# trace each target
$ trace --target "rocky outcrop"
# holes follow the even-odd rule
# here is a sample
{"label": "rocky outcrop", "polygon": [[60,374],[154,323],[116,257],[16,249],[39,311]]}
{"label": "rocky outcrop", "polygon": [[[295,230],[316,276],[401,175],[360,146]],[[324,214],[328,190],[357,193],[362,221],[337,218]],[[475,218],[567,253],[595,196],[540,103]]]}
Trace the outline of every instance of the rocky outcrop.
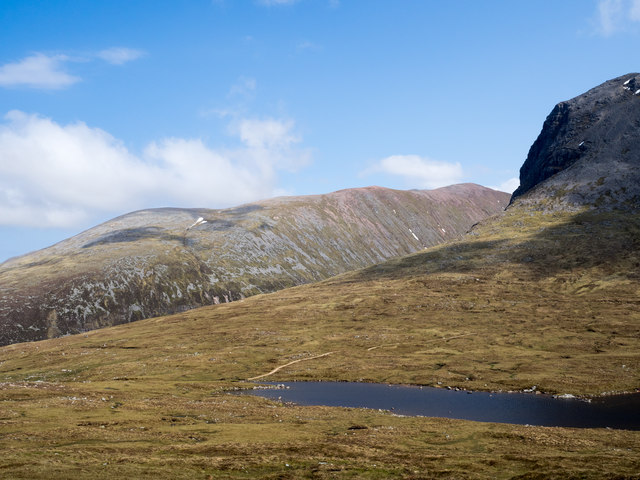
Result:
{"label": "rocky outcrop", "polygon": [[637,208],[640,198],[640,74],[632,73],[608,81],[575,98],[557,104],[545,121],[541,133],[533,144],[526,160],[520,170],[520,186],[513,194],[512,201],[541,204],[547,208],[578,208],[586,206],[594,206],[624,208]]}
{"label": "rocky outcrop", "polygon": [[279,198],[224,210],[192,209],[158,209],[135,212],[112,220],[46,249],[8,261],[0,265],[0,344],[44,339],[176,312],[201,306],[238,300],[248,296],[315,281],[416,251],[462,235],[475,223],[504,209],[510,195],[471,184],[463,184],[430,191],[400,191],[374,187],[341,191],[326,195]]}

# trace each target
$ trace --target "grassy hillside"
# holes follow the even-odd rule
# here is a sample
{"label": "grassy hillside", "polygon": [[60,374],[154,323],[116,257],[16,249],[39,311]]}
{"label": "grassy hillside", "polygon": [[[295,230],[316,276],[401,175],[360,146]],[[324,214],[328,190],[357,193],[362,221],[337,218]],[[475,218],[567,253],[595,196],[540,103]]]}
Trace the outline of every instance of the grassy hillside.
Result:
{"label": "grassy hillside", "polygon": [[236,302],[47,341],[0,348],[0,443],[4,452],[0,467],[11,478],[116,478],[333,478],[637,478],[640,467],[640,432],[588,430],[498,425],[440,419],[398,417],[387,412],[296,406],[225,394],[225,389],[250,387],[247,380],[289,363],[268,379],[334,379],[449,386],[485,390],[521,390],[537,384],[539,390],[556,393],[591,394],[634,391],[640,384],[640,215],[623,212],[544,213],[515,206],[500,216],[475,227],[464,239],[333,279]]}
{"label": "grassy hillside", "polygon": [[[319,280],[423,249],[461,236],[475,223],[504,209],[508,201],[508,194],[472,184],[460,184],[429,191],[421,190],[401,191],[375,187],[344,190],[325,195],[278,198],[225,210],[193,209],[162,209],[139,211],[114,219],[46,249],[0,264],[0,345],[55,337],[182,311],[201,306],[221,303]],[[207,221],[190,228],[200,216]]]}

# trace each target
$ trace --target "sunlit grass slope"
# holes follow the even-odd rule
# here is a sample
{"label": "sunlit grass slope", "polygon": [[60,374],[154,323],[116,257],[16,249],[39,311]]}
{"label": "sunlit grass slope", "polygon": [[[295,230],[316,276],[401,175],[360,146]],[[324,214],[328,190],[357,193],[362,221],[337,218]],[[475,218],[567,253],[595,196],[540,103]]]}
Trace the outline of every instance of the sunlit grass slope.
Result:
{"label": "sunlit grass slope", "polygon": [[640,385],[638,350],[640,346],[640,217],[627,213],[523,214],[510,212],[479,227],[462,240],[326,281],[240,301],[47,342],[9,346],[0,352],[2,375],[11,380],[81,381],[120,378],[236,382],[262,374],[281,364],[329,352],[334,353],[315,360],[299,362],[277,372],[272,378],[356,380],[434,385],[440,384],[478,389],[524,389],[533,385],[550,392],[585,394],[631,391]]}
{"label": "sunlit grass slope", "polygon": [[478,226],[462,240],[330,280],[242,301],[48,341],[8,346],[0,349],[0,447],[6,452],[0,460],[0,473],[9,472],[8,478],[111,478],[128,476],[138,478],[331,478],[337,476],[357,478],[553,478],[636,478],[640,467],[640,435],[635,432],[559,429],[484,424],[440,419],[404,418],[381,412],[293,406],[223,393],[224,389],[248,386],[247,380],[289,363],[267,379],[350,380],[453,386],[471,389],[518,390],[533,387],[552,393],[594,394],[633,391],[640,386],[640,216],[626,212],[542,213],[513,207],[505,213]]}

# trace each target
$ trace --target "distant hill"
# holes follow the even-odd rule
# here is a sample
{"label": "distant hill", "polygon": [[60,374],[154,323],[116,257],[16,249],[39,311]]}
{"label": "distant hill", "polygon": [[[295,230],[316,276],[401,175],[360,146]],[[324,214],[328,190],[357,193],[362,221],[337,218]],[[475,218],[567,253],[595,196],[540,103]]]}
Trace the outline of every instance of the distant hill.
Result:
{"label": "distant hill", "polygon": [[608,81],[570,100],[557,104],[545,121],[541,133],[532,146],[520,172],[520,187],[514,192],[512,202],[516,200],[543,208],[573,208],[603,206],[623,209],[636,208],[640,199],[640,74],[632,73]]}
{"label": "distant hill", "polygon": [[508,194],[471,184],[462,184],[429,191],[398,191],[378,187],[344,190],[325,195],[278,198],[224,210],[192,209],[160,209],[139,211],[119,217],[46,249],[10,260],[0,265],[0,345],[55,337],[218,303],[224,303],[257,294],[315,281],[413,252],[460,236],[477,222],[504,209],[510,199]]}

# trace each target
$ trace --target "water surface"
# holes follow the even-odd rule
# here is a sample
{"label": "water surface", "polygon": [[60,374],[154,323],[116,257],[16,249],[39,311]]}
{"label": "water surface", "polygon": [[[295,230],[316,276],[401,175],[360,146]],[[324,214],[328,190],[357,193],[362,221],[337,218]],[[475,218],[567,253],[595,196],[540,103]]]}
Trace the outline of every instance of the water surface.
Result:
{"label": "water surface", "polygon": [[557,398],[549,395],[524,393],[499,393],[459,391],[428,387],[403,386],[347,382],[287,382],[283,383],[266,383],[270,385],[284,385],[284,388],[252,390],[244,393],[305,405],[314,405],[382,409],[403,415],[453,418],[487,422],[588,428],[605,427],[619,429],[640,430],[640,394],[632,394],[593,398],[590,402],[574,398]]}

